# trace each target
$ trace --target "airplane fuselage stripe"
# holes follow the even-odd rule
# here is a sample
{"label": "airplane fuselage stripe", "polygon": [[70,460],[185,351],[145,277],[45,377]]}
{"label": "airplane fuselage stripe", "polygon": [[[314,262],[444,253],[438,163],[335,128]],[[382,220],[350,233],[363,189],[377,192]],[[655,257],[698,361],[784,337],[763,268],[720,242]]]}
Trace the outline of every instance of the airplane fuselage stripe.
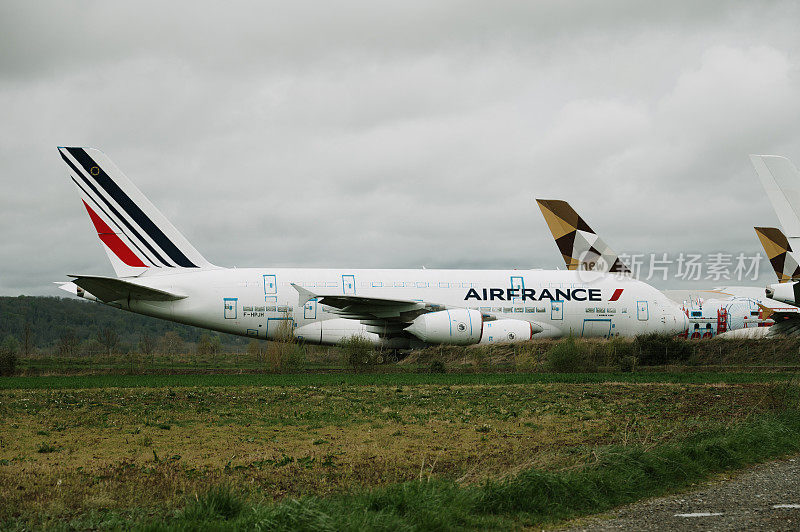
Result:
{"label": "airplane fuselage stripe", "polygon": [[60,153],[62,158],[70,167],[86,184],[106,205],[109,209],[118,219],[122,221],[131,232],[135,236],[155,255],[162,264],[169,267],[174,267],[161,257],[158,253],[136,230],[118,211],[108,200],[104,195],[100,193],[90,180],[86,178],[80,170],[61,152]]}
{"label": "airplane fuselage stripe", "polygon": [[98,183],[133,220],[178,266],[190,268],[198,267],[187,258],[174,244],[130,198],[82,148],[66,148],[69,152],[84,168],[90,175],[93,168],[98,168],[97,175],[92,175]]}

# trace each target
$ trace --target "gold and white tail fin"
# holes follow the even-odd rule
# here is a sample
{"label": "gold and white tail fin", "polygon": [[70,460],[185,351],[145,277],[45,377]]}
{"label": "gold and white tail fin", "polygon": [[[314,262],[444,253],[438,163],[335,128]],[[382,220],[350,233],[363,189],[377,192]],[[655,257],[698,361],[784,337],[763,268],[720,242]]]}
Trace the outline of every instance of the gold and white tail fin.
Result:
{"label": "gold and white tail fin", "polygon": [[602,272],[609,272],[630,273],[628,267],[621,261],[619,257],[588,225],[566,201],[536,199],[538,204],[565,262],[567,270],[588,270]]}
{"label": "gold and white tail fin", "polygon": [[141,192],[111,161],[103,152],[92,148],[70,147],[59,147],[59,153],[69,169],[70,177],[78,189],[84,205],[118,277],[136,276],[143,273],[179,269],[204,269],[213,267]]}
{"label": "gold and white tail fin", "polygon": [[800,248],[800,173],[791,161],[784,157],[772,155],[750,155],[751,161],[770,202],[780,222],[783,233],[790,244],[796,249]]}
{"label": "gold and white tail fin", "polygon": [[780,283],[783,283],[800,279],[800,266],[792,253],[792,248],[787,238],[781,230],[777,228],[765,227],[756,227],[754,228],[767,256]]}

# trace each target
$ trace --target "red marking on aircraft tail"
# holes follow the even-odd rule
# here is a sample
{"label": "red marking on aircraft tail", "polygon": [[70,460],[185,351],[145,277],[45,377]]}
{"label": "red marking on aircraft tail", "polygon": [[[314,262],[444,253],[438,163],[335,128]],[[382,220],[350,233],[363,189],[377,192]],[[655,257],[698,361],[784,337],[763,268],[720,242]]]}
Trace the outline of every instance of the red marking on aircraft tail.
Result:
{"label": "red marking on aircraft tail", "polygon": [[609,300],[610,301],[617,301],[622,294],[622,293],[624,289],[618,288],[617,287]]}
{"label": "red marking on aircraft tail", "polygon": [[102,242],[125,264],[132,267],[149,267],[141,261],[141,260],[99,216],[83,200],[83,203]]}

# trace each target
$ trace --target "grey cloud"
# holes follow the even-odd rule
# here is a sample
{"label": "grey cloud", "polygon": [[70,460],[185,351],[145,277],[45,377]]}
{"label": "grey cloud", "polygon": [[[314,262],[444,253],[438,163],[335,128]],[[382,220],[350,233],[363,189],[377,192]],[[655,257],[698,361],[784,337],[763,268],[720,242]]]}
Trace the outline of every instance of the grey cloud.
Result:
{"label": "grey cloud", "polygon": [[464,3],[345,4],[14,2],[0,6],[0,185],[0,239],[3,243],[0,294],[55,293],[50,282],[70,273],[111,272],[54,147],[60,144],[101,147],[211,262],[235,266],[462,267],[558,267],[561,261],[532,197],[567,198],[617,251],[758,251],[751,225],[777,223],[746,157],[751,151],[783,153],[800,162],[798,51],[797,25],[800,9],[794,2],[680,3],[598,2]]}

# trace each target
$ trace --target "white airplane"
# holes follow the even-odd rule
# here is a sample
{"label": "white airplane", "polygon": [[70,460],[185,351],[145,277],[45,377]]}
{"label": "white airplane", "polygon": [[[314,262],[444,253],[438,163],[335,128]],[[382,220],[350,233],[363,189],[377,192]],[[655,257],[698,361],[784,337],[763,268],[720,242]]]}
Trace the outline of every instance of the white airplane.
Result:
{"label": "white airplane", "polygon": [[[788,320],[800,327],[800,316],[796,307],[788,306],[781,302],[764,297],[764,290],[759,287],[725,286],[706,290],[665,290],[664,294],[682,308],[688,316],[690,324],[685,336],[692,338],[709,338],[717,335],[754,337],[789,332],[783,321]],[[536,200],[568,269],[602,272],[616,272],[621,275],[630,275],[630,270],[613,250],[595,232],[567,201],[560,200]],[[773,329],[769,326],[780,322],[780,327]]]}
{"label": "white airplane", "polygon": [[686,315],[659,291],[643,282],[601,274],[585,276],[573,271],[517,270],[436,270],[261,268],[223,268],[210,264],[101,151],[89,148],[58,148],[118,278],[76,274],[60,288],[83,297],[129,311],[227,333],[272,340],[289,330],[298,338],[313,343],[334,344],[356,335],[388,348],[404,348],[437,343],[464,345],[558,337],[570,334],[593,337],[626,336],[655,332],[675,335],[687,329]]}

